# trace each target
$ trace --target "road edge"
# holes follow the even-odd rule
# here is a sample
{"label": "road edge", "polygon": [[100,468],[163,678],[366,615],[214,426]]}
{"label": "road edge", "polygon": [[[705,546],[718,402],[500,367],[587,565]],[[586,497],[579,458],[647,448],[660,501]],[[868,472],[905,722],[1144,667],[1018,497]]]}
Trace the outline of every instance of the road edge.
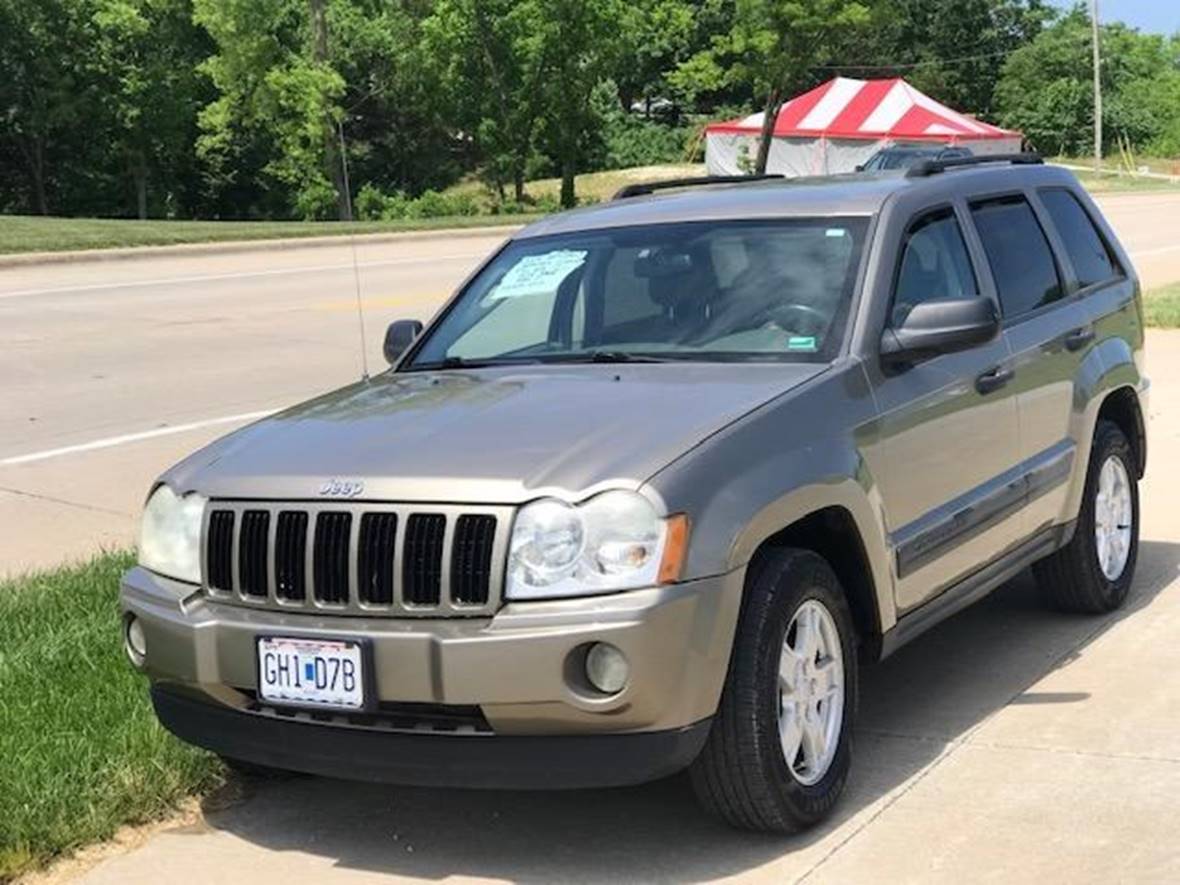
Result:
{"label": "road edge", "polygon": [[[0,254],[0,268],[23,267],[98,261],[120,261],[151,257],[225,255],[262,251],[277,251],[347,245],[350,239],[349,233],[320,236],[233,240],[224,242],[175,244],[78,250]],[[358,244],[363,244],[440,239],[445,240],[473,238],[510,234],[522,229],[522,223],[441,229],[354,234],[350,238]]]}

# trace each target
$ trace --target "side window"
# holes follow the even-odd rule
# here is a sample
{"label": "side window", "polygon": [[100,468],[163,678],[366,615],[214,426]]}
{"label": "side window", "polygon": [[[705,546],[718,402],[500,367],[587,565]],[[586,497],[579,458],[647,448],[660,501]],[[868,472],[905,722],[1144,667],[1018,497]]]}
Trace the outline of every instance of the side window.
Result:
{"label": "side window", "polygon": [[1074,195],[1065,189],[1055,188],[1041,191],[1040,196],[1064,243],[1082,288],[1119,277],[1120,272],[1110,251],[1086,211]]}
{"label": "side window", "polygon": [[971,208],[973,217],[988,259],[999,295],[1003,314],[1007,319],[1017,317],[1060,299],[1064,293],[1049,244],[1028,202],[1021,195],[973,203]]}
{"label": "side window", "polygon": [[891,324],[895,326],[901,323],[914,306],[925,301],[973,297],[978,295],[978,287],[961,230],[953,211],[948,208],[924,216],[911,225],[905,237],[894,294]]}

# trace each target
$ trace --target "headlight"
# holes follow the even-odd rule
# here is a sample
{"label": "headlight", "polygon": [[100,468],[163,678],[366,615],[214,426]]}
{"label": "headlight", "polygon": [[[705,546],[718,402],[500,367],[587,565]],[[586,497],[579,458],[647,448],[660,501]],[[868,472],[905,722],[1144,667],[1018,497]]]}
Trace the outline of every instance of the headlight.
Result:
{"label": "headlight", "polygon": [[179,497],[168,485],[161,485],[151,496],[143,512],[139,548],[139,563],[146,568],[166,576],[195,584],[200,582],[200,534],[206,498],[194,493]]}
{"label": "headlight", "polygon": [[[619,490],[602,493],[575,507],[555,499],[542,499],[523,506],[516,518],[511,538],[507,576],[506,597],[510,599],[534,599],[588,595],[650,586],[670,580],[665,556],[672,520],[682,530],[684,517],[661,520],[651,503],[639,493]],[[674,531],[678,547],[683,548],[684,532]]]}

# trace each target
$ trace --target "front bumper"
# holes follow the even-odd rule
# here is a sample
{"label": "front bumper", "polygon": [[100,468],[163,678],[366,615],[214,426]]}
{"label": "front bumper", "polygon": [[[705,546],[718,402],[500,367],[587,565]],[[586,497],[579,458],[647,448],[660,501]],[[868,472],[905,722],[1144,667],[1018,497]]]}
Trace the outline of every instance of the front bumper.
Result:
{"label": "front bumper", "polygon": [[621,734],[589,735],[460,737],[378,732],[262,717],[194,700],[156,684],[152,690],[153,705],[162,724],[181,739],[234,759],[325,776],[419,786],[518,789],[566,789],[631,785],[669,775],[686,767],[699,753],[708,734],[709,720],[678,729]]}
{"label": "front bumper", "polygon": [[[708,719],[715,712],[726,673],[741,596],[743,572],[667,586],[592,598],[507,604],[491,618],[422,620],[309,615],[252,609],[207,600],[197,589],[135,567],[124,577],[120,606],[141,621],[148,651],[143,666],[157,690],[200,704],[209,714],[262,719],[256,712],[256,639],[260,634],[364,640],[372,647],[373,688],[380,703],[478,707],[495,737],[508,736],[623,734],[645,732],[677,733]],[[623,651],[631,665],[631,678],[622,692],[608,697],[591,689],[580,674],[580,655],[591,642],[608,641]],[[177,733],[209,746],[203,730],[177,725]],[[489,736],[459,737],[451,735],[431,740],[488,741]],[[290,719],[258,727],[290,728],[300,724]],[[339,732],[344,726],[304,723],[309,727]]]}

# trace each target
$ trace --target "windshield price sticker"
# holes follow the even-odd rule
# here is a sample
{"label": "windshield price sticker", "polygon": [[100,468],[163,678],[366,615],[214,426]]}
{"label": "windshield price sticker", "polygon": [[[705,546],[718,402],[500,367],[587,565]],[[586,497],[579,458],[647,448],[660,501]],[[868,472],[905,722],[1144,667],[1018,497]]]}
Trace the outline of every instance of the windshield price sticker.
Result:
{"label": "windshield price sticker", "polygon": [[567,276],[585,262],[588,252],[584,250],[559,250],[543,254],[523,257],[508,271],[500,281],[484,298],[484,303],[512,298],[546,295],[553,292]]}

